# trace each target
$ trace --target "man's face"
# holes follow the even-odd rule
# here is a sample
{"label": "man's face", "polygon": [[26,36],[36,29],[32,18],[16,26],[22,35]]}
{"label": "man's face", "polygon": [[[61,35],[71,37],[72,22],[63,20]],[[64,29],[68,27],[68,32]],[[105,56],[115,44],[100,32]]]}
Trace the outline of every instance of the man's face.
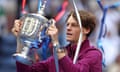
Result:
{"label": "man's face", "polygon": [[67,35],[66,33],[67,39],[67,41],[73,42],[77,43],[78,39],[79,39],[80,29],[79,25],[75,19],[74,20],[73,16],[70,16],[67,21],[66,23],[67,25],[67,33],[66,31]]}

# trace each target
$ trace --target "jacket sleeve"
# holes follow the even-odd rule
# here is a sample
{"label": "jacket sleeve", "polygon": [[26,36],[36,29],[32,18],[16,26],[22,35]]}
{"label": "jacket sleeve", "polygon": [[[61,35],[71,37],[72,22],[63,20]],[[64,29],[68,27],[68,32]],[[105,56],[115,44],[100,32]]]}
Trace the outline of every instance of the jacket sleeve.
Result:
{"label": "jacket sleeve", "polygon": [[[101,66],[102,61],[102,57],[101,53],[100,53],[97,51],[92,51],[88,53],[82,58],[78,58],[78,60],[76,64],[73,64],[72,60],[67,56],[63,57],[60,61],[59,59],[60,64],[63,68],[65,72],[89,72],[90,68],[91,65],[94,64],[99,67]],[[102,72],[101,69],[100,67],[100,72]],[[98,70],[99,72],[99,69]],[[97,71],[96,70],[96,72],[97,72]]]}
{"label": "jacket sleeve", "polygon": [[16,61],[17,72],[48,72],[48,66],[50,65],[48,65],[52,58],[52,57],[46,60],[47,61],[42,61],[32,65],[33,66],[26,65]]}

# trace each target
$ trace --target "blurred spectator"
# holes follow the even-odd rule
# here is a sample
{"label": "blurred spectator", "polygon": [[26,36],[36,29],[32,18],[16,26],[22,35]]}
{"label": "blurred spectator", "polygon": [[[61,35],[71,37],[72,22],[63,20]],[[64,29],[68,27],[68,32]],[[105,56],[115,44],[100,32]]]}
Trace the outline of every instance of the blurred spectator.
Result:
{"label": "blurred spectator", "polygon": [[5,11],[1,5],[0,8],[0,37],[5,36],[3,35],[7,34],[8,30],[7,29],[7,19],[5,13]]}
{"label": "blurred spectator", "polygon": [[108,65],[108,69],[107,72],[120,72],[120,55],[118,55],[114,63],[112,63],[109,67]]}
{"label": "blurred spectator", "polygon": [[107,31],[106,36],[103,40],[103,46],[105,51],[105,55],[106,65],[108,65],[115,61],[116,58],[119,53],[119,40],[117,28],[117,22],[120,18],[120,16],[119,18],[120,13],[115,10],[109,10],[107,13],[105,21],[105,23],[107,27]]}
{"label": "blurred spectator", "polygon": [[[103,49],[104,47],[105,53],[105,63],[108,67],[108,65],[115,61],[115,59],[117,56],[119,52],[119,39],[117,31],[117,23],[120,19],[120,12],[119,14],[118,10],[114,9],[108,9],[108,11],[105,18],[105,23],[107,28],[106,28],[107,30],[106,37],[102,39]],[[84,4],[85,8],[95,13],[99,21],[99,25],[97,30],[96,31],[96,35],[92,37],[94,38],[92,39],[96,38],[97,41],[97,36],[98,36],[101,22],[101,19],[103,15],[103,13],[98,4],[97,5],[97,1],[94,0],[89,2],[87,0],[82,0],[83,4]],[[109,1],[105,0],[101,0],[104,7],[106,5],[111,5],[117,2],[120,2],[119,0],[115,0]],[[85,2],[87,1],[87,3]],[[96,43],[95,41],[94,43]]]}

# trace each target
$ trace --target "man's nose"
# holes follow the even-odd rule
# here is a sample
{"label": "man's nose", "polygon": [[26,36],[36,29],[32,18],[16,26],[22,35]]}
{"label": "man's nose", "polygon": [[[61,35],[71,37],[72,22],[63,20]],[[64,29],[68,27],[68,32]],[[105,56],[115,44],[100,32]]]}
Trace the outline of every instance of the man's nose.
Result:
{"label": "man's nose", "polygon": [[71,30],[71,25],[69,25],[71,24],[67,25],[67,30]]}

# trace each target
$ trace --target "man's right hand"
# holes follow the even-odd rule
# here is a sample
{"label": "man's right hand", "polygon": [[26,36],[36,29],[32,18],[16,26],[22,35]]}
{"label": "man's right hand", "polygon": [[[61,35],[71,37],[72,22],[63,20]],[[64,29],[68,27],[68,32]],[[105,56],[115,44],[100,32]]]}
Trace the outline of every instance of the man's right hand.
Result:
{"label": "man's right hand", "polygon": [[17,37],[19,32],[20,32],[22,24],[22,21],[20,20],[15,20],[14,23],[14,25],[12,29],[12,33]]}

